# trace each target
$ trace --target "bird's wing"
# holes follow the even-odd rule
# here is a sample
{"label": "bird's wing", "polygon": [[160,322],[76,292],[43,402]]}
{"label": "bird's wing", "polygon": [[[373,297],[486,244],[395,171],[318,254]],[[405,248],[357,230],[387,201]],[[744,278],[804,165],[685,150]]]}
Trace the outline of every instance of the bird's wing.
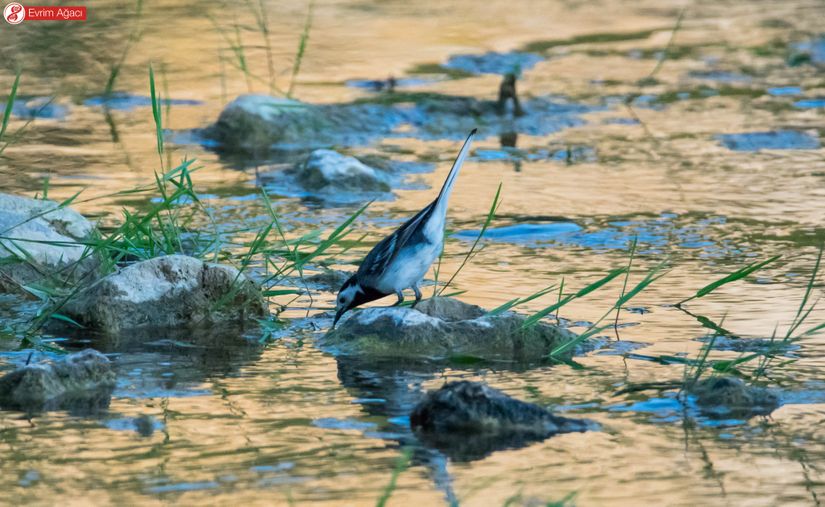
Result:
{"label": "bird's wing", "polygon": [[390,235],[386,237],[375,246],[367,255],[360,265],[358,272],[359,276],[377,277],[384,273],[395,258],[400,250],[405,246],[426,221],[429,216],[432,212],[435,202],[433,202],[419,212]]}
{"label": "bird's wing", "polygon": [[470,146],[476,132],[474,128],[470,133],[456,158],[437,198],[405,223],[391,235],[385,238],[372,249],[362,262],[357,274],[361,277],[380,277],[387,269],[396,257],[399,251],[405,247],[413,237],[415,241],[425,240],[422,229],[438,207],[439,216],[443,219],[450,193],[463,163],[468,155]]}

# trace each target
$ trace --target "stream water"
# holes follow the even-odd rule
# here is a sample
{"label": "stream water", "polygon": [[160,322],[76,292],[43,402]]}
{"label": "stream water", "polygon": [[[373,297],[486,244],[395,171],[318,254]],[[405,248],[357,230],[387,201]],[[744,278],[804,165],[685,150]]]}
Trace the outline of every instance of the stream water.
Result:
{"label": "stream water", "polygon": [[[825,359],[825,338],[809,336],[779,357],[796,361],[774,370],[770,384],[780,392],[782,406],[770,416],[744,420],[703,418],[665,392],[614,393],[630,383],[682,380],[684,365],[651,360],[662,355],[696,357],[709,333],[696,314],[721,323],[739,339],[720,340],[713,357],[734,358],[758,340],[783,333],[796,313],[825,233],[825,158],[820,144],[825,92],[825,38],[820,34],[825,8],[821,2],[556,0],[421,2],[337,0],[317,2],[292,97],[306,102],[332,104],[377,96],[371,81],[397,78],[397,92],[417,91],[496,99],[501,73],[520,68],[519,92],[526,97],[551,97],[572,111],[563,128],[499,136],[482,133],[453,193],[442,274],[456,271],[482,223],[500,182],[503,202],[479,252],[453,282],[465,301],[490,308],[561,281],[574,290],[627,263],[630,244],[638,236],[638,255],[631,283],[666,258],[672,271],[633,300],[598,349],[567,365],[450,364],[417,366],[363,363],[318,350],[301,319],[334,303],[326,291],[296,301],[280,316],[300,324],[267,345],[250,345],[240,331],[219,344],[162,336],[149,345],[73,337],[68,348],[94,346],[114,358],[119,382],[107,410],[92,415],[58,411],[32,416],[0,411],[0,504],[257,504],[371,505],[382,496],[405,446],[414,449],[409,464],[399,475],[389,504],[539,505],[569,497],[578,505],[818,505],[825,494]],[[0,90],[9,90],[17,67],[23,72],[10,132],[37,116],[0,158],[0,191],[33,195],[49,180],[49,197],[60,201],[83,189],[78,211],[104,225],[115,223],[123,210],[146,207],[145,200],[105,195],[151,182],[159,167],[148,82],[149,62],[169,106],[165,118],[168,162],[197,158],[195,184],[223,228],[242,229],[268,220],[258,183],[270,160],[217,153],[192,133],[214,122],[225,105],[240,94],[288,88],[308,6],[305,2],[263,0],[269,24],[268,50],[248,3],[183,0],[144,1],[140,16],[125,2],[102,0],[90,5],[87,22],[28,22],[0,27]],[[561,435],[530,446],[459,460],[416,442],[406,417],[421,393],[456,378],[482,380],[510,395],[599,423],[600,431]],[[376,240],[431,201],[465,132],[446,140],[399,132],[346,151],[433,164],[431,172],[412,171],[390,198],[377,201],[357,220],[354,235]],[[297,197],[270,185],[267,189],[290,234],[312,229],[331,231],[363,203],[338,204]],[[564,307],[560,316],[579,333],[611,307],[622,287],[616,283]],[[672,305],[728,272],[780,253],[781,260],[680,310]],[[0,318],[10,323],[31,316],[34,304],[2,295]],[[30,351],[0,343],[0,372],[26,362]],[[367,248],[354,248],[334,267],[352,270]],[[103,96],[110,70],[125,55],[111,98]],[[523,312],[537,311],[556,300],[552,294],[524,305]],[[242,40],[248,75],[237,68],[236,36]],[[820,324],[825,316],[814,310],[805,326]],[[46,109],[41,98],[56,97]]]}

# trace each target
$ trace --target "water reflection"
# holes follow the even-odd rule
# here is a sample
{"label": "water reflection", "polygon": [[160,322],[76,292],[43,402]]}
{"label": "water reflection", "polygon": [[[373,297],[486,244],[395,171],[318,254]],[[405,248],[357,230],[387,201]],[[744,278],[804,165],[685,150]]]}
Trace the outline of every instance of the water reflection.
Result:
{"label": "water reflection", "polygon": [[[679,10],[658,3],[493,2],[357,2],[318,4],[293,97],[315,105],[386,99],[387,76],[395,78],[394,100],[431,94],[470,97],[495,105],[500,76],[520,67],[519,89],[526,117],[504,116],[478,145],[456,189],[450,213],[454,235],[447,243],[442,273],[454,273],[477,234],[499,182],[503,182],[503,204],[480,250],[453,283],[467,301],[491,307],[562,281],[576,289],[627,262],[628,244],[639,237],[639,273],[668,256],[675,270],[632,303],[639,313],[622,312],[621,345],[576,359],[582,370],[566,365],[525,369],[364,363],[319,352],[298,330],[265,347],[247,341],[237,329],[208,333],[161,333],[132,340],[80,336],[74,345],[100,347],[115,359],[120,380],[104,412],[82,415],[61,410],[28,418],[17,412],[0,412],[0,486],[20,503],[45,503],[59,496],[97,503],[250,503],[372,504],[384,491],[402,447],[414,448],[411,466],[400,475],[392,499],[401,504],[453,502],[501,505],[521,491],[523,501],[550,502],[576,490],[580,505],[764,503],[817,503],[823,496],[822,374],[825,341],[813,335],[781,353],[790,363],[775,377],[785,384],[782,407],[770,417],[719,425],[685,415],[669,396],[614,398],[617,384],[683,378],[684,365],[648,360],[662,356],[695,357],[710,323],[724,330],[715,351],[730,360],[759,348],[772,331],[792,319],[825,229],[822,205],[821,86],[815,71],[822,59],[821,6],[795,0],[756,10],[750,3],[693,6],[665,52]],[[62,201],[85,187],[83,199],[148,183],[159,169],[147,80],[148,65],[153,62],[166,107],[167,167],[185,157],[197,159],[196,183],[224,232],[254,228],[269,219],[258,189],[272,163],[295,163],[306,149],[240,155],[218,150],[198,135],[236,95],[270,92],[266,48],[253,13],[243,7],[197,1],[146,3],[139,20],[133,7],[106,0],[91,6],[88,23],[31,23],[4,27],[0,57],[3,89],[8,89],[19,64],[23,78],[9,133],[35,118],[0,158],[1,191],[35,194],[49,177],[49,196]],[[606,431],[557,437],[530,445],[423,442],[410,432],[406,414],[423,393],[454,377],[482,379],[516,397],[599,420]],[[443,182],[456,139],[476,120],[464,110],[432,136],[423,130],[437,115],[373,139],[353,152],[433,165],[434,173],[417,173],[394,189],[395,199],[376,203],[357,221],[353,244],[335,268],[349,269],[369,245],[433,197],[420,189]],[[325,207],[276,183],[267,186],[287,234],[332,230],[357,206]],[[287,88],[307,8],[301,3],[265,0],[270,16],[275,85]],[[784,258],[768,269],[699,301],[687,314],[667,306],[748,262],[782,253]],[[620,288],[612,286],[564,309],[562,319],[592,323],[613,303]],[[146,209],[144,200],[120,196],[76,204],[81,211],[110,225],[123,209]],[[0,336],[27,323],[38,303],[0,300]],[[237,23],[249,74],[236,68],[237,57],[208,16],[231,36]],[[26,352],[3,352],[0,363],[4,371],[25,360]],[[556,301],[549,296],[526,304],[522,311],[536,311]],[[103,98],[109,77],[122,62],[109,99]],[[331,304],[329,295],[317,294],[315,305]],[[640,83],[658,65],[655,81]]]}

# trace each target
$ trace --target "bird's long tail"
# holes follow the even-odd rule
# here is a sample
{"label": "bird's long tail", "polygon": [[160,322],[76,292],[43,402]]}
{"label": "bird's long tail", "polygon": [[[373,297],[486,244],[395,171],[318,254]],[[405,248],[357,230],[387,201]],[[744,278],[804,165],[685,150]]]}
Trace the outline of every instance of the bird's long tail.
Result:
{"label": "bird's long tail", "polygon": [[468,136],[463,145],[457,157],[454,162],[442,188],[436,200],[436,206],[441,212],[446,212],[446,207],[453,187],[462,166],[467,156],[477,129],[473,129]]}

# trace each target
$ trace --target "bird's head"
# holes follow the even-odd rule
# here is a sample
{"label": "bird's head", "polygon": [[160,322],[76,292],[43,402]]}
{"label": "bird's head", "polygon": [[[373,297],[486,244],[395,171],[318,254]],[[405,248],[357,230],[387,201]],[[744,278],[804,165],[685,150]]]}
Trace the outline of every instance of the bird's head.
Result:
{"label": "bird's head", "polygon": [[338,293],[336,300],[336,312],[333,324],[333,329],[342,315],[353,308],[383,297],[387,295],[379,291],[368,286],[362,286],[358,280],[357,275],[353,275],[344,283]]}
{"label": "bird's head", "polygon": [[336,299],[336,312],[333,324],[333,329],[343,314],[361,303],[358,302],[359,295],[364,293],[357,280],[355,274],[342,284]]}

